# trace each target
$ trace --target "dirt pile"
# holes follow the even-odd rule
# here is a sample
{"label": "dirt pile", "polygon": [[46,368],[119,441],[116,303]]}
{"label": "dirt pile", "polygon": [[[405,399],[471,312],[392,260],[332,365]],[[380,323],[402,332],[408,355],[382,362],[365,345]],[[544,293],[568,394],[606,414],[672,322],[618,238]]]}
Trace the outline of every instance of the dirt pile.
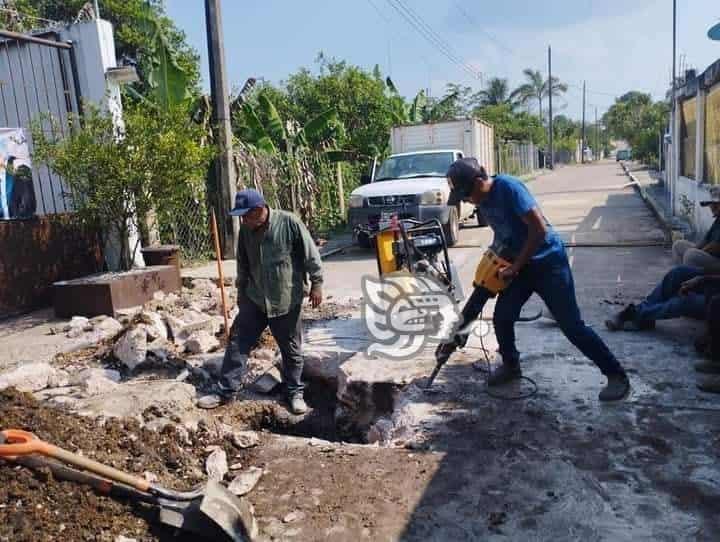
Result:
{"label": "dirt pile", "polygon": [[[29,395],[10,389],[0,392],[0,417],[4,428],[18,428],[33,432],[40,438],[120,469],[140,475],[147,473],[157,476],[161,484],[174,488],[187,489],[205,481],[203,468],[208,446],[217,445],[225,449],[229,457],[247,464],[246,457],[251,451],[238,450],[216,429],[205,423],[181,437],[171,425],[157,433],[141,427],[136,420],[107,420],[101,427],[95,420],[71,415],[41,405]],[[113,540],[119,535],[142,540],[192,540],[192,537],[178,538],[175,532],[156,523],[152,509],[119,502],[94,494],[92,490],[74,483],[54,480],[49,473],[37,473],[22,467],[0,462],[0,541],[77,540]]]}

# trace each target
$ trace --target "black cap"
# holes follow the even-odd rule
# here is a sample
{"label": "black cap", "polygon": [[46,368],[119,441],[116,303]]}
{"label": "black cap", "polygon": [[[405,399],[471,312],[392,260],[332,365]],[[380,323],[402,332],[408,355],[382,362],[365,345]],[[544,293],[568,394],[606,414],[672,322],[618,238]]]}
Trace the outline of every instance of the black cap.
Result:
{"label": "black cap", "polygon": [[485,168],[482,167],[475,158],[470,157],[456,160],[449,168],[446,175],[450,180],[451,192],[448,201],[448,206],[455,206],[469,197],[473,190],[474,184],[476,178],[487,179],[488,177]]}

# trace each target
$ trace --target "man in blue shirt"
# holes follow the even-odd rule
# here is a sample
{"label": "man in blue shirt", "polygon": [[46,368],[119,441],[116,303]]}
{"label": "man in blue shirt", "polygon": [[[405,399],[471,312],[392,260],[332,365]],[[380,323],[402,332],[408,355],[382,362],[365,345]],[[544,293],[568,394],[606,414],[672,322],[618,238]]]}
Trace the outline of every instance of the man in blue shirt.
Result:
{"label": "man in blue shirt", "polygon": [[[512,264],[499,270],[499,277],[510,283],[500,294],[494,311],[493,322],[503,364],[489,376],[488,383],[492,387],[521,378],[519,353],[515,345],[514,326],[519,317],[522,307],[533,293],[537,293],[548,307],[563,333],[578,349],[595,363],[609,381],[599,395],[600,401],[614,401],[624,399],[630,391],[629,381],[622,367],[599,336],[583,322],[576,300],[573,277],[562,241],[541,212],[535,200],[520,180],[502,174],[491,179],[474,158],[464,158],[453,163],[447,173],[452,189],[449,204],[454,205],[464,200],[478,206],[494,233],[493,248]],[[452,342],[440,345],[435,353],[439,360],[447,359],[456,348],[465,344],[468,337],[468,325],[476,319],[492,294],[483,287],[476,287],[462,311],[462,320]]]}

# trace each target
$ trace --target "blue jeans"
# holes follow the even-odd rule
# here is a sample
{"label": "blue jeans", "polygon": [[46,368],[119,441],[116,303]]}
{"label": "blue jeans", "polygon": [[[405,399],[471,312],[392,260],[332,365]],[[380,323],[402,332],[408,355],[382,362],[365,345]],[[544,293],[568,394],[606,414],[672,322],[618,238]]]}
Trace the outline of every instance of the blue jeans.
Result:
{"label": "blue jeans", "polygon": [[642,322],[683,317],[701,319],[705,318],[705,294],[696,292],[691,292],[684,296],[679,296],[679,291],[683,282],[704,274],[701,268],[682,265],[672,269],[666,274],[661,282],[642,303],[636,306],[636,322]]}
{"label": "blue jeans", "polygon": [[[493,321],[503,363],[510,364],[518,364],[520,356],[515,344],[514,326],[520,315],[522,307],[533,293],[537,293],[549,308],[563,333],[581,352],[595,363],[604,375],[624,374],[623,368],[599,336],[583,322],[576,299],[573,277],[566,254],[562,252],[527,264],[504,291],[500,293],[495,309]],[[462,311],[463,322],[470,322],[478,317],[486,301],[492,296],[483,288],[476,288]],[[461,345],[467,339],[461,335]]]}

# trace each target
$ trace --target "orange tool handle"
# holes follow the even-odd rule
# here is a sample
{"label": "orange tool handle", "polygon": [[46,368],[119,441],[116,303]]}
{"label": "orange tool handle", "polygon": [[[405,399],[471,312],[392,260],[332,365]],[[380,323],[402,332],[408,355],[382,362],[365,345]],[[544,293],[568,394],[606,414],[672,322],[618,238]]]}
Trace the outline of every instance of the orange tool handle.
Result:
{"label": "orange tool handle", "polygon": [[26,431],[14,429],[0,431],[7,444],[0,444],[0,458],[5,458],[11,460],[18,456],[37,454],[57,459],[61,461],[87,470],[110,479],[130,486],[141,491],[148,492],[151,484],[144,479],[103,464],[93,460],[68,451],[39,439],[32,433]]}

